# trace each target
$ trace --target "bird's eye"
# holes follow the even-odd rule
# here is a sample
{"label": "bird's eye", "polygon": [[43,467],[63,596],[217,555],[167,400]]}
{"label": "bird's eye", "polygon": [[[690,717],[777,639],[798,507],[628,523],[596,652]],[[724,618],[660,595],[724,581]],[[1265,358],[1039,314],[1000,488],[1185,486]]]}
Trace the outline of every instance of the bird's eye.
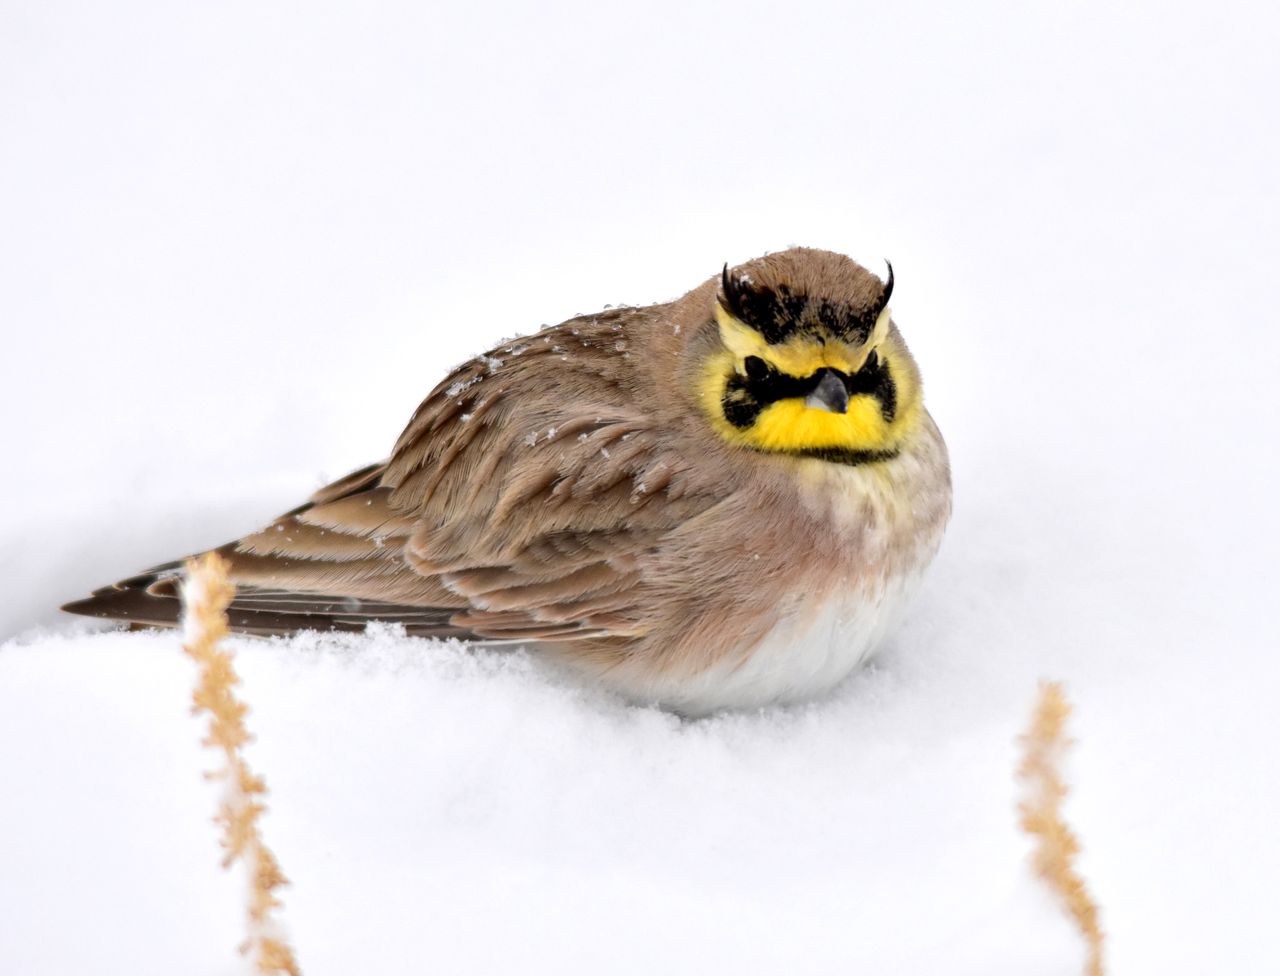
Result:
{"label": "bird's eye", "polygon": [[747,376],[752,379],[757,380],[761,380],[768,376],[770,372],[770,368],[764,360],[755,356],[747,356],[744,361],[744,368]]}
{"label": "bird's eye", "polygon": [[876,351],[872,350],[868,356],[862,368],[868,370],[873,370],[877,368],[878,364],[878,356]]}

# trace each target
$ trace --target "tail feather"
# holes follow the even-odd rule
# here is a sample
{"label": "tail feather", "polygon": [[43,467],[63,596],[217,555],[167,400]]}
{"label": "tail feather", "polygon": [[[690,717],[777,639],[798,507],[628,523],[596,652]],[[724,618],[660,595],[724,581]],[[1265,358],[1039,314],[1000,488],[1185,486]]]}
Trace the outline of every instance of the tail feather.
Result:
{"label": "tail feather", "polygon": [[[288,599],[264,598],[263,591],[247,588],[238,591],[228,611],[229,625],[234,632],[257,635],[280,635],[305,630],[362,631],[369,622],[378,621],[403,625],[408,635],[424,637],[474,639],[475,635],[465,627],[454,626],[449,621],[457,611],[451,608],[425,608],[317,594],[281,594]],[[100,589],[88,598],[65,605],[62,609],[71,613],[155,627],[177,627],[180,622],[182,606],[174,586],[155,586],[169,581],[155,578],[150,584],[134,586],[127,581]],[[136,577],[143,583],[147,577]]]}
{"label": "tail feather", "polygon": [[[477,639],[474,632],[451,621],[466,604],[438,581],[418,574],[405,564],[401,550],[408,527],[388,506],[389,491],[379,486],[384,464],[361,469],[321,490],[312,499],[262,530],[217,550],[228,559],[237,594],[228,611],[229,626],[236,632],[263,635],[289,634],[300,630],[360,631],[372,620],[400,624],[413,636]],[[71,613],[150,626],[177,627],[182,611],[178,585],[183,573],[182,561],[174,561],[100,589],[87,598],[69,603],[61,609]]]}

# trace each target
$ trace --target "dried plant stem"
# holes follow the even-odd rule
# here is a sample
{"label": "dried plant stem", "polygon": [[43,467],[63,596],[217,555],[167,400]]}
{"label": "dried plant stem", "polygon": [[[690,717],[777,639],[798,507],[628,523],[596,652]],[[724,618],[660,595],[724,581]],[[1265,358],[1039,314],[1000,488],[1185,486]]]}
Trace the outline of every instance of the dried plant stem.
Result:
{"label": "dried plant stem", "polygon": [[1065,736],[1065,724],[1071,710],[1059,682],[1043,682],[1030,727],[1020,739],[1024,756],[1017,772],[1026,790],[1019,805],[1020,825],[1036,842],[1033,860],[1036,872],[1057,896],[1073,919],[1085,943],[1087,952],[1085,973],[1089,976],[1103,976],[1102,952],[1103,934],[1098,922],[1098,907],[1074,863],[1080,847],[1077,837],[1065,821],[1061,809],[1068,790],[1061,771],[1062,761],[1072,741]]}
{"label": "dried plant stem", "polygon": [[211,719],[204,745],[221,751],[222,766],[206,775],[224,783],[225,793],[215,822],[222,826],[223,866],[228,867],[239,860],[249,872],[248,935],[240,950],[250,957],[256,973],[298,975],[300,971],[289,944],[280,936],[272,913],[281,905],[277,890],[288,883],[274,856],[262,840],[257,822],[266,808],[261,799],[268,793],[264,780],[250,771],[241,750],[251,739],[244,722],[248,709],[234,694],[238,681],[231,654],[219,645],[228,632],[226,611],[236,591],[228,579],[226,562],[214,552],[187,562],[187,577],[182,588],[185,636],[184,649],[200,669],[193,697],[195,714],[208,713]]}

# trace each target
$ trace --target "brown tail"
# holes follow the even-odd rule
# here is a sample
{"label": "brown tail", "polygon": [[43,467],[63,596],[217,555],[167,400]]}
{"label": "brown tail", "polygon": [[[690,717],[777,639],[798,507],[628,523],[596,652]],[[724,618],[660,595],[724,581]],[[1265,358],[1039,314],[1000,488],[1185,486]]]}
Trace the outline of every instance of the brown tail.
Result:
{"label": "brown tail", "polygon": [[[401,624],[411,636],[475,639],[475,633],[450,621],[466,604],[436,582],[412,571],[403,561],[401,550],[412,525],[389,508],[389,489],[380,485],[385,464],[363,468],[321,490],[304,505],[284,515],[262,531],[223,546],[217,551],[229,561],[237,592],[228,612],[230,626],[236,632],[263,635],[289,634],[302,630],[360,631],[373,620]],[[64,605],[63,610],[71,613],[150,626],[171,627],[178,625],[182,611],[179,590],[184,562],[176,560],[95,591],[90,597]]]}

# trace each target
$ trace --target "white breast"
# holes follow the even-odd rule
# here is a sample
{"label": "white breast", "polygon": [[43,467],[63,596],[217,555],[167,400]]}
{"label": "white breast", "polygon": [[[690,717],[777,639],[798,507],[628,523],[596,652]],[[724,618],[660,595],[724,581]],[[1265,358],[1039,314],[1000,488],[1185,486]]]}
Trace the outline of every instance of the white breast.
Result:
{"label": "white breast", "polygon": [[[829,691],[874,654],[900,617],[937,550],[950,506],[950,490],[945,448],[931,422],[920,446],[889,464],[854,466],[829,464],[814,460],[796,470],[794,517],[809,530],[799,536],[826,539],[827,551],[803,563],[804,552],[792,553],[800,564],[793,590],[779,594],[775,606],[779,615],[766,635],[750,648],[718,648],[710,667],[696,654],[687,655],[692,667],[653,668],[647,659],[596,676],[604,683],[636,701],[655,702],[687,715],[702,715],[721,709],[748,709],[815,698]],[[733,628],[733,618],[725,617],[725,629]]]}
{"label": "white breast", "polygon": [[699,715],[726,708],[751,708],[807,700],[827,692],[875,653],[917,587],[922,574],[917,572],[865,586],[850,587],[779,621],[747,658],[715,666],[693,677],[684,677],[676,686],[662,689],[657,698],[684,714]]}

